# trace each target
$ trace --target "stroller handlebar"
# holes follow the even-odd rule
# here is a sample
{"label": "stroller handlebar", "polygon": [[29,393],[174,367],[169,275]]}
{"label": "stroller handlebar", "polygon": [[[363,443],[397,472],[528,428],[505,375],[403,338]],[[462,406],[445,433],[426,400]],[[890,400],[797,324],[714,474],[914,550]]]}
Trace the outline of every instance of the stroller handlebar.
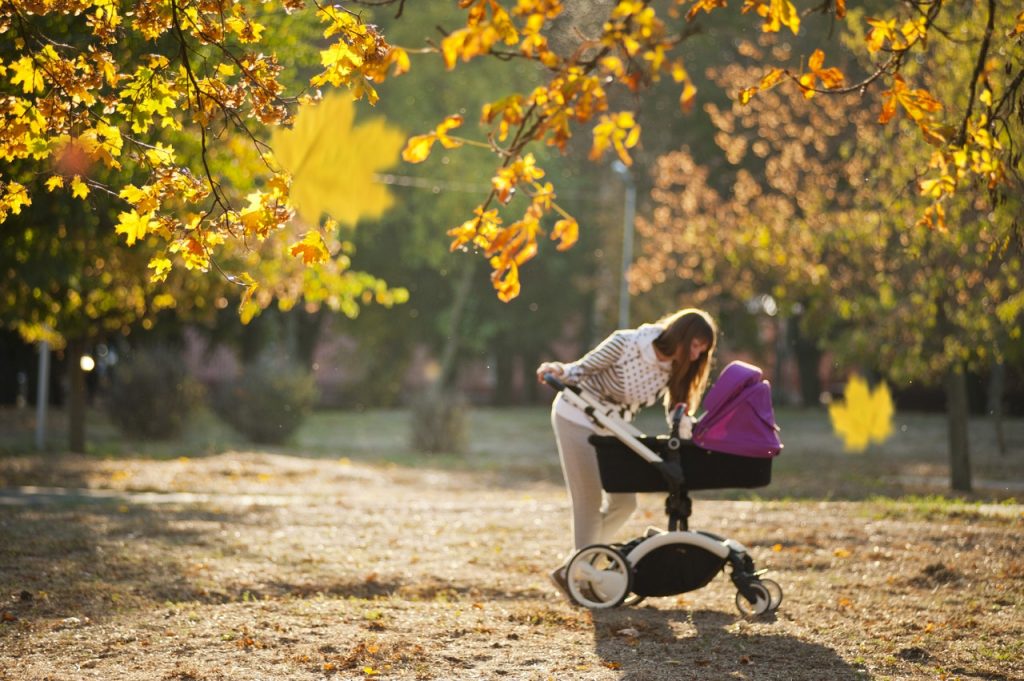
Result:
{"label": "stroller handlebar", "polygon": [[543,379],[546,384],[557,391],[568,389],[578,393],[580,391],[574,386],[570,386],[562,381],[552,373],[543,373]]}

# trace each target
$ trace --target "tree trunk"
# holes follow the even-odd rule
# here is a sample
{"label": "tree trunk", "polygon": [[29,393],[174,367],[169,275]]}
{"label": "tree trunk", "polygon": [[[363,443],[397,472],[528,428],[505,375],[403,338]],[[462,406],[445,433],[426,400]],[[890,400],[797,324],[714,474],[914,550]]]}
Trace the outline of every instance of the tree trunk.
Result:
{"label": "tree trunk", "polygon": [[66,357],[69,383],[68,408],[69,450],[75,453],[85,453],[85,432],[86,389],[85,374],[81,367],[81,360],[84,353],[85,343],[82,339],[69,340],[65,353]]}
{"label": "tree trunk", "polygon": [[472,291],[478,258],[468,258],[455,289],[452,304],[448,336],[442,351],[438,378],[414,401],[411,438],[414,449],[430,453],[462,453],[467,446],[466,404],[457,393],[456,388],[459,349],[461,337],[460,329],[463,316]]}
{"label": "tree trunk", "polygon": [[508,349],[502,337],[495,339],[494,346],[495,353],[494,362],[495,388],[493,398],[493,404],[500,406],[508,406],[517,402],[514,388],[516,357],[514,351]]}
{"label": "tree trunk", "polygon": [[[539,353],[532,351],[528,351],[523,355],[524,359],[522,367],[523,377],[523,383],[525,387],[524,400],[526,404],[539,404],[542,400],[541,393],[539,389],[540,385],[536,379],[536,369],[541,362]],[[545,390],[543,397],[543,401],[548,401],[550,398],[550,393]]]}
{"label": "tree trunk", "polygon": [[780,405],[789,404],[789,392],[785,375],[789,349],[788,335],[789,327],[788,320],[781,315],[770,318],[775,327],[774,367],[771,384],[773,403]]}
{"label": "tree trunk", "polygon": [[962,365],[955,365],[949,369],[946,379],[947,409],[951,479],[951,490],[962,492],[972,492],[972,487],[968,434],[968,408],[966,375]]}
{"label": "tree trunk", "polygon": [[790,329],[791,345],[793,353],[796,359],[799,378],[801,403],[805,407],[816,407],[821,405],[822,384],[819,375],[819,366],[822,354],[817,344],[817,339],[807,338],[800,328],[800,316],[793,316],[791,320]]}
{"label": "tree trunk", "polygon": [[988,387],[987,404],[988,412],[992,419],[995,431],[998,451],[1001,456],[1006,455],[1007,449],[1003,419],[1004,415],[1003,402],[1006,380],[1006,371],[1004,362],[998,361],[992,363]]}
{"label": "tree trunk", "polygon": [[312,313],[306,313],[298,310],[291,312],[295,318],[294,359],[302,366],[307,369],[312,370],[324,320],[326,319],[325,309]]}
{"label": "tree trunk", "polygon": [[458,351],[461,338],[460,328],[463,315],[473,286],[476,269],[477,258],[468,258],[457,284],[452,305],[448,337],[443,349],[440,364],[440,371],[436,387],[442,391],[453,387],[456,379],[458,362]]}

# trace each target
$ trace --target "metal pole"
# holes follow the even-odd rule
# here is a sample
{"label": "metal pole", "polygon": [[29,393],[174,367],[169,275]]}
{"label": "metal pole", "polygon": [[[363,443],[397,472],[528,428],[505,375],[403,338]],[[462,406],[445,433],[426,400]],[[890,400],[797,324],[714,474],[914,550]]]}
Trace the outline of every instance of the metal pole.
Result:
{"label": "metal pole", "polygon": [[626,165],[616,161],[612,166],[616,173],[622,177],[625,185],[625,197],[623,235],[622,261],[620,281],[620,293],[618,326],[620,329],[629,328],[630,322],[629,310],[630,306],[630,299],[628,283],[628,271],[633,259],[634,225],[635,217],[636,190],[632,175]]}
{"label": "metal pole", "polygon": [[35,443],[38,450],[45,449],[46,418],[48,405],[48,392],[50,365],[50,347],[48,342],[44,341],[40,343],[39,352],[37,400],[36,432]]}

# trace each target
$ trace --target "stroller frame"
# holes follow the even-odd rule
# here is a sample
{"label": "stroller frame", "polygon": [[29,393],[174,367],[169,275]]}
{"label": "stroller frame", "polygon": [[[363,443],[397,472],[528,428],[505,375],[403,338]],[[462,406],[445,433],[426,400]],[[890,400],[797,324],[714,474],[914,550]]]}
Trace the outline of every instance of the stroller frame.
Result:
{"label": "stroller frame", "polygon": [[664,504],[669,523],[668,531],[651,528],[642,536],[620,544],[594,544],[578,550],[566,565],[566,579],[570,597],[578,604],[591,609],[613,608],[623,604],[634,605],[648,597],[680,594],[703,587],[728,565],[731,579],[737,590],[735,602],[738,609],[745,617],[774,612],[782,602],[782,590],[779,583],[761,577],[767,570],[757,570],[745,546],[736,540],[701,531],[690,531],[688,526],[693,507],[679,455],[689,442],[678,436],[683,407],[674,409],[671,433],[665,445],[665,457],[660,456],[640,439],[646,436],[629,422],[600,412],[601,404],[596,397],[581,387],[568,385],[547,373],[543,380],[562,394],[563,399],[583,412],[597,425],[611,432],[615,438],[652,466],[661,474],[669,493]]}

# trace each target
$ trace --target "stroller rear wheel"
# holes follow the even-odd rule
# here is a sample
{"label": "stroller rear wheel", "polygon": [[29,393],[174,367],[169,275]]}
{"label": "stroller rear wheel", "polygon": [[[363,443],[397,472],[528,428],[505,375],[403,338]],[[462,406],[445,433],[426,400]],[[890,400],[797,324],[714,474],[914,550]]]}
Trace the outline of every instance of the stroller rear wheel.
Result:
{"label": "stroller rear wheel", "polygon": [[632,569],[623,554],[611,546],[597,544],[583,548],[572,557],[566,569],[567,586],[571,596],[579,604],[590,609],[603,609],[615,607],[622,603],[632,588]]}

